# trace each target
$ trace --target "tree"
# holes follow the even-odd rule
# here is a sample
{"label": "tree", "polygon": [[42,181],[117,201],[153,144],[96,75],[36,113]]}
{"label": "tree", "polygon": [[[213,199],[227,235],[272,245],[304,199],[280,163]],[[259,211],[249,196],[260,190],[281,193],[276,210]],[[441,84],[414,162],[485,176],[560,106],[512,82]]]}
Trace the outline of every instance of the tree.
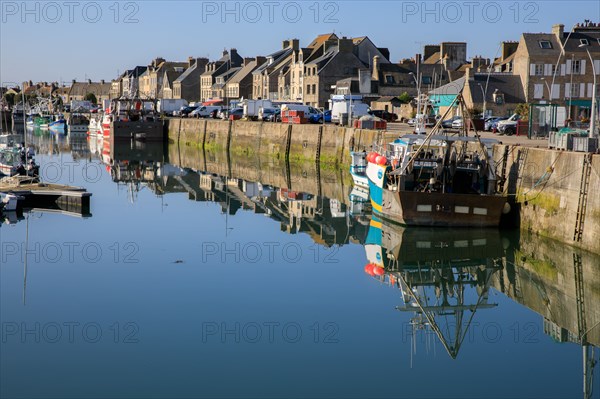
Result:
{"label": "tree", "polygon": [[529,116],[529,104],[523,103],[519,104],[518,104],[515,109],[515,113],[520,115],[522,118],[522,120],[528,120]]}
{"label": "tree", "polygon": [[411,97],[406,91],[399,96],[398,97],[398,98],[402,104],[406,104],[410,103],[413,99],[412,95]]}
{"label": "tree", "polygon": [[9,105],[7,106],[11,107],[14,105],[15,95],[14,93],[6,93],[4,96],[5,102]]}
{"label": "tree", "polygon": [[97,104],[97,100],[96,96],[92,93],[88,93],[84,96],[84,100],[86,101],[90,101],[93,104]]}

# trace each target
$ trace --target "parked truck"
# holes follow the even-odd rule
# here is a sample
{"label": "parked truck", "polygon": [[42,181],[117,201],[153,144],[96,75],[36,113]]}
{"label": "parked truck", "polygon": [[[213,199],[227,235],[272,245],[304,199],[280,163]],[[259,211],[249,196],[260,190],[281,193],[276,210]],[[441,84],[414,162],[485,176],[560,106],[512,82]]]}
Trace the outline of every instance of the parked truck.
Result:
{"label": "parked truck", "polygon": [[272,101],[267,99],[263,100],[254,100],[249,99],[241,101],[238,105],[243,108],[243,115],[249,119],[256,120],[260,118],[262,109],[270,109],[274,108]]}
{"label": "parked truck", "polygon": [[187,100],[183,99],[159,99],[157,103],[157,110],[159,113],[163,113],[167,115],[173,115],[174,112],[179,111],[184,107],[188,105]]}
{"label": "parked truck", "polygon": [[362,102],[362,96],[358,95],[332,95],[329,101],[329,107],[331,111],[331,122],[337,124],[346,124],[349,120],[363,116],[368,114],[370,107]]}

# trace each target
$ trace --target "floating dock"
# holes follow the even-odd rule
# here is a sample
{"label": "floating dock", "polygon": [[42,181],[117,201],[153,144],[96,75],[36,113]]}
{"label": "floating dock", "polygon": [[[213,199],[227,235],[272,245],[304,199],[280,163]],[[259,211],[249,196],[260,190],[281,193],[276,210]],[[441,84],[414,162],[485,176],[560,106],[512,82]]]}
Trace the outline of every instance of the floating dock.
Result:
{"label": "floating dock", "polygon": [[19,197],[18,209],[53,211],[69,214],[75,216],[87,217],[91,216],[90,209],[90,198],[93,193],[87,192],[85,188],[54,184],[48,184],[40,182],[38,178],[23,176],[13,176],[4,178],[0,180],[0,192],[7,193],[11,193]]}

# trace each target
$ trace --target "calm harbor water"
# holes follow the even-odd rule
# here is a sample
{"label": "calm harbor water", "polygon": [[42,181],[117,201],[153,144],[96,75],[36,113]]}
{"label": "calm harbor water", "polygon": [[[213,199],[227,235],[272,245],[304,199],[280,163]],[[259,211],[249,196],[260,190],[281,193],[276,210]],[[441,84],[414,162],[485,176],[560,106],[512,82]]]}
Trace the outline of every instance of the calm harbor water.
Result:
{"label": "calm harbor water", "polygon": [[[84,217],[36,210],[7,216],[0,229],[1,253],[0,274],[0,397],[384,397],[593,398],[600,391],[600,325],[600,257],[515,231],[441,230],[406,229],[386,225],[369,215],[363,194],[353,191],[345,172],[300,165],[283,165],[274,161],[204,153],[200,149],[127,142],[113,147],[99,140],[56,136],[36,131],[26,137],[35,146],[44,181],[83,186],[93,193],[91,214]],[[373,263],[385,266],[385,272],[371,273]]]}

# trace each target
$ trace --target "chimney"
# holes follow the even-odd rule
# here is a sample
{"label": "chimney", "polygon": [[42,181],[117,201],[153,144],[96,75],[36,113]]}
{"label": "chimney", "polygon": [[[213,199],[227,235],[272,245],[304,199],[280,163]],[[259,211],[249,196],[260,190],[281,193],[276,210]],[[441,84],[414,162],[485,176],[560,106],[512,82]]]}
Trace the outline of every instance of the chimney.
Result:
{"label": "chimney", "polygon": [[193,66],[194,64],[195,66],[196,60],[195,58],[190,56],[189,58],[188,56],[188,68]]}
{"label": "chimney", "polygon": [[299,40],[297,39],[292,39],[290,43],[292,48],[292,50],[297,51],[299,50]]}
{"label": "chimney", "polygon": [[368,69],[359,69],[358,73],[359,75],[359,92],[362,94],[367,94],[371,93],[371,77]]}
{"label": "chimney", "polygon": [[243,66],[247,66],[249,64],[254,61],[254,59],[249,57],[244,57]]}
{"label": "chimney", "polygon": [[379,79],[379,58],[381,58],[377,55],[373,57],[372,74],[372,80],[378,81]]}
{"label": "chimney", "polygon": [[341,53],[349,53],[353,52],[354,45],[352,39],[349,39],[345,37],[340,38],[342,39],[338,39],[338,51]]}
{"label": "chimney", "polygon": [[262,56],[256,56],[256,65],[259,66],[265,63],[266,61],[266,57]]}
{"label": "chimney", "polygon": [[564,25],[562,24],[554,24],[552,28],[552,32],[556,37],[557,40],[561,41],[563,37],[564,33]]}
{"label": "chimney", "polygon": [[428,59],[437,52],[441,51],[440,50],[440,46],[438,45],[425,45],[424,48],[424,53],[423,57],[426,61]]}
{"label": "chimney", "polygon": [[282,45],[282,49],[288,49],[286,48],[290,47],[290,41],[288,40],[283,40]]}
{"label": "chimney", "polygon": [[224,57],[228,55],[229,54],[227,50],[225,48],[222,53],[222,57]]}

